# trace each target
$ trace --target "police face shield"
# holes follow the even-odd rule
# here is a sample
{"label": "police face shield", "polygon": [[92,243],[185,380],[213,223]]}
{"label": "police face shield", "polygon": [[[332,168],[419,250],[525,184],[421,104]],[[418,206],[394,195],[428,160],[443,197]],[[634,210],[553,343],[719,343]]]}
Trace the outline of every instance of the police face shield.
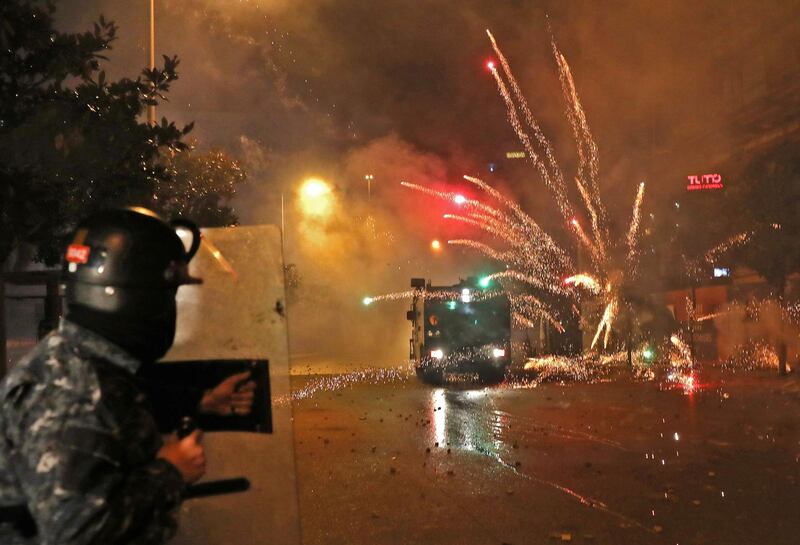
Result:
{"label": "police face shield", "polygon": [[67,318],[109,339],[145,362],[152,361],[164,355],[174,340],[176,321],[175,295],[180,285],[201,283],[200,279],[189,275],[189,263],[200,247],[201,239],[199,228],[187,219],[177,219],[168,224],[148,210],[140,208],[105,211],[91,216],[79,224],[65,253],[63,272],[66,285]]}

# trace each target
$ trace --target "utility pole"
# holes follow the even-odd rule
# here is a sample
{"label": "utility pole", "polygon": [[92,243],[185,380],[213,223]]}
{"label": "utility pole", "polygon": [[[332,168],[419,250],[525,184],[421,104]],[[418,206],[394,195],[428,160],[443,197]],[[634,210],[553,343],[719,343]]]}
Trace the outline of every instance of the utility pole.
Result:
{"label": "utility pole", "polygon": [[374,179],[374,175],[370,174],[366,174],[368,175],[365,175],[365,180],[367,181],[368,189],[368,200],[372,201],[371,200],[371,184]]}
{"label": "utility pole", "polygon": [[[155,69],[155,0],[149,0],[150,7],[149,14],[149,61],[148,66],[151,71]],[[154,126],[156,123],[156,107],[153,105],[148,105],[147,110],[147,121],[149,125]]]}
{"label": "utility pole", "polygon": [[[285,250],[285,203],[284,192],[281,192],[281,207],[280,211],[281,229],[281,246],[282,254]],[[284,259],[285,261],[285,254]]]}
{"label": "utility pole", "polygon": [[5,278],[0,270],[0,379],[4,376],[7,370],[8,365],[6,347],[7,338],[6,334],[5,311]]}

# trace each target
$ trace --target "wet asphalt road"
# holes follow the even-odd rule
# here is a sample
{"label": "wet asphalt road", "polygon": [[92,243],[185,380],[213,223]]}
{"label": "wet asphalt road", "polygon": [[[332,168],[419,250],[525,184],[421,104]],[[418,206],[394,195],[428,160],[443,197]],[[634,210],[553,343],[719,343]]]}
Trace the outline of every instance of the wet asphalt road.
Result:
{"label": "wet asphalt road", "polygon": [[[796,376],[781,380],[768,371],[700,376],[700,388],[692,393],[624,378],[602,383],[543,384],[533,388],[430,387],[411,379],[378,384],[368,381],[334,390],[324,390],[294,403],[295,441],[303,540],[307,544],[546,544],[562,542],[601,544],[800,544],[800,381]],[[299,376],[292,385],[299,390],[319,379]]]}

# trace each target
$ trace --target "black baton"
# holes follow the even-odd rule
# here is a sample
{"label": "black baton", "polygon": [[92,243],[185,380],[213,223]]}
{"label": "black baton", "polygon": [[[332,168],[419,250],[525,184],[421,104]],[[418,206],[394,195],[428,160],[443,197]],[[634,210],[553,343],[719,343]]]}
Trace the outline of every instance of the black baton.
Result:
{"label": "black baton", "polygon": [[[250,487],[250,482],[247,478],[241,477],[231,478],[211,481],[190,485],[184,490],[183,499],[189,499],[220,495],[247,491]],[[182,418],[176,431],[177,436],[182,439],[188,436],[197,429],[196,423],[189,415]]]}

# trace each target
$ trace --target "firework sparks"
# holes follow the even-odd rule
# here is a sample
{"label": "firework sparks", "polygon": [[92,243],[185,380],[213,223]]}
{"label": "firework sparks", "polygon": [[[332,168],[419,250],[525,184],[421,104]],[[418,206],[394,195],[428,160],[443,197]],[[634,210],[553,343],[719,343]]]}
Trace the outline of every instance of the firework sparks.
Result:
{"label": "firework sparks", "polygon": [[[639,256],[639,235],[645,183],[638,186],[627,236],[614,238],[624,249],[612,252],[609,222],[600,194],[598,179],[599,167],[598,150],[577,92],[569,65],[553,41],[552,46],[566,107],[566,112],[576,143],[579,163],[574,182],[580,196],[583,212],[590,218],[591,228],[587,233],[572,212],[576,209],[569,198],[564,176],[555,157],[552,146],[534,117],[506,58],[493,35],[486,31],[502,72],[493,61],[485,65],[493,77],[506,108],[510,124],[536,170],[554,198],[559,211],[570,224],[572,233],[591,256],[592,271],[577,274],[568,253],[529,215],[515,202],[478,178],[465,176],[465,180],[477,187],[486,199],[471,198],[455,192],[442,191],[404,182],[405,187],[457,204],[459,212],[444,214],[445,219],[461,222],[487,233],[499,242],[500,248],[470,239],[450,240],[449,244],[471,248],[505,265],[506,270],[492,276],[510,282],[501,282],[514,306],[515,322],[523,325],[545,320],[561,331],[562,327],[557,311],[559,298],[571,299],[574,309],[580,293],[571,286],[583,288],[593,295],[602,297],[604,307],[592,344],[593,349],[602,337],[604,349],[608,348],[615,322],[623,305],[629,308],[622,296],[627,283],[635,277]],[[556,297],[556,302],[535,297],[532,293],[545,292]],[[611,256],[624,255],[625,264],[615,263]]]}
{"label": "firework sparks", "polygon": [[486,31],[496,55],[500,61],[505,75],[509,82],[525,119],[529,127],[531,128],[538,143],[543,150],[548,162],[552,176],[554,186],[563,188],[559,191],[563,192],[564,184],[563,174],[555,158],[552,147],[540,127],[538,123],[533,116],[526,98],[524,96],[505,56],[500,49],[492,33],[487,29]]}
{"label": "firework sparks", "polygon": [[381,384],[409,380],[414,374],[413,368],[409,363],[398,367],[380,368],[370,368],[344,374],[325,376],[312,380],[302,388],[292,391],[290,395],[276,397],[275,402],[277,406],[287,405],[294,401],[310,398],[321,392],[331,392],[351,387],[360,383]]}
{"label": "firework sparks", "polygon": [[736,247],[746,244],[752,236],[753,232],[743,232],[733,236],[710,249],[704,254],[703,259],[706,263],[711,263],[721,255]]}
{"label": "firework sparks", "polygon": [[603,344],[604,348],[607,348],[612,329],[612,326],[618,310],[618,302],[616,298],[613,298],[606,306],[594,337],[591,344],[591,348],[594,349],[601,335],[605,332],[603,336]]}
{"label": "firework sparks", "polygon": [[[510,299],[512,310],[521,316],[535,316],[546,320],[558,331],[563,333],[564,329],[561,323],[556,317],[550,307],[539,299],[534,296],[529,294],[523,295],[512,295]],[[532,320],[528,319],[528,322],[534,323]]]}
{"label": "firework sparks", "polygon": [[573,285],[584,288],[594,294],[600,294],[602,290],[601,286],[595,278],[587,274],[578,274],[565,278],[564,285]]}
{"label": "firework sparks", "polygon": [[514,270],[507,270],[492,274],[487,277],[489,280],[500,279],[509,279],[516,280],[555,294],[565,294],[568,292],[556,284],[547,284],[542,281],[541,278],[530,275]]}
{"label": "firework sparks", "polygon": [[[461,291],[445,290],[438,289],[434,290],[415,289],[399,292],[395,292],[373,296],[367,296],[362,299],[363,304],[368,305],[378,302],[407,300],[416,298],[437,301],[453,301],[462,299],[463,295]],[[488,300],[505,294],[500,290],[479,290],[470,293],[471,301],[481,301]]]}
{"label": "firework sparks", "polygon": [[628,252],[627,257],[628,272],[632,275],[635,270],[635,266],[638,261],[638,250],[639,246],[638,241],[641,213],[641,209],[643,198],[645,185],[643,181],[639,186],[634,204],[632,217],[627,237]]}
{"label": "firework sparks", "polygon": [[[634,277],[638,263],[639,232],[644,189],[644,183],[639,185],[626,238],[626,274],[620,274],[620,268],[609,256],[610,240],[607,215],[600,195],[598,180],[599,167],[598,150],[578,95],[570,67],[552,39],[551,45],[558,69],[568,119],[573,130],[579,161],[578,171],[574,181],[591,223],[591,237],[582,227],[579,221],[571,214],[574,207],[569,201],[562,173],[552,151],[552,147],[535,119],[506,58],[493,35],[487,30],[492,47],[503,69],[508,86],[495,68],[491,71],[506,105],[509,118],[516,134],[531,157],[545,184],[552,192],[562,214],[567,218],[577,239],[589,252],[595,269],[590,277],[594,280],[583,285],[597,296],[603,292],[599,286],[605,285],[605,307],[596,332],[592,347],[596,346],[602,335],[604,348],[607,348],[622,302],[621,293],[626,281]],[[547,158],[547,166],[531,148],[533,139],[537,142],[542,152]],[[569,268],[563,267],[560,271],[562,277],[587,279],[570,272]],[[534,138],[529,136],[520,122],[518,111],[522,114]],[[513,92],[513,98],[509,91],[509,86]]]}

